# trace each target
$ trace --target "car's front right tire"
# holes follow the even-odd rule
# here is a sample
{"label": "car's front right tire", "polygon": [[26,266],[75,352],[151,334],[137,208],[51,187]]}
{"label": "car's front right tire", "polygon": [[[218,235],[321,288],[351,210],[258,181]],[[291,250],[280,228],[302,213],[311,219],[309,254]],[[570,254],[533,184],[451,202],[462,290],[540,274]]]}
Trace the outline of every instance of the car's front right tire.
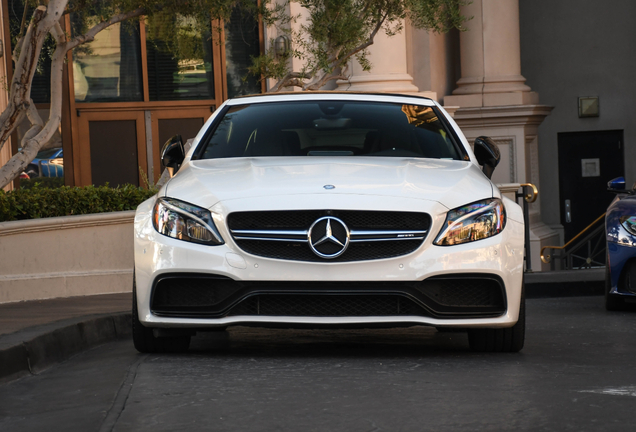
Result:
{"label": "car's front right tire", "polygon": [[468,335],[470,350],[478,352],[518,352],[523,348],[525,340],[525,296],[523,286],[521,298],[518,321],[514,326],[507,328],[486,328],[468,329]]}
{"label": "car's front right tire", "polygon": [[190,336],[164,337],[155,337],[153,333],[153,329],[143,326],[139,319],[138,314],[136,288],[136,279],[133,273],[133,291],[132,314],[132,328],[133,342],[136,349],[142,353],[153,353],[170,352],[174,353],[187,351],[190,343]]}

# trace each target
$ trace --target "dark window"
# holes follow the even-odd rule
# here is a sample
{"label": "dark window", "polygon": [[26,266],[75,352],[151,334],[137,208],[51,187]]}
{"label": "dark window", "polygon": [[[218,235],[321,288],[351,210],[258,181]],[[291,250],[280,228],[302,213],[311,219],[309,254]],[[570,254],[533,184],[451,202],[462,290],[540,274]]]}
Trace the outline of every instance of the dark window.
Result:
{"label": "dark window", "polygon": [[258,78],[254,75],[249,73],[248,68],[252,62],[252,57],[257,57],[260,53],[260,47],[259,28],[258,21],[251,15],[242,12],[239,8],[234,8],[230,21],[225,26],[225,36],[227,83],[228,97],[231,98],[242,95],[254,94],[261,93],[261,86]]}
{"label": "dark window", "polygon": [[202,20],[164,13],[158,13],[147,19],[146,30],[146,44],[148,63],[149,96],[151,101],[215,99],[212,57],[211,24],[209,19]]}
{"label": "dark window", "polygon": [[314,102],[290,102],[260,103],[230,107],[206,143],[202,159],[215,158],[272,156],[355,156],[421,157],[444,159],[461,159],[460,152],[443,123],[439,119],[437,111],[433,107],[387,103],[374,103],[335,101],[318,101]]}
{"label": "dark window", "polygon": [[[80,102],[112,102],[139,101],[143,100],[142,85],[141,58],[139,23],[133,20],[115,24],[99,32],[95,37],[94,41],[79,46],[73,50],[73,66],[75,101]],[[89,8],[79,13],[71,14],[72,30],[73,35],[83,34],[101,18],[94,13],[100,5],[96,2],[94,6],[95,10]]]}

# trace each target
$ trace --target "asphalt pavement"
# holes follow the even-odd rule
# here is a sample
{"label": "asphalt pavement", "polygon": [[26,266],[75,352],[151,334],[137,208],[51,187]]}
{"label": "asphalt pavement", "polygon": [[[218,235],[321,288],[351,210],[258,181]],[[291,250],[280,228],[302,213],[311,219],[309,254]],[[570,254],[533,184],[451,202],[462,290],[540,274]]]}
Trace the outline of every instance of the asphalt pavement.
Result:
{"label": "asphalt pavement", "polygon": [[[130,313],[132,301],[131,293],[97,295],[0,304],[0,382],[6,382],[26,375],[39,373],[52,365],[65,360],[83,351],[101,344],[130,336]],[[602,294],[604,274],[603,268],[593,270],[526,274],[526,293],[528,298],[592,295]]]}
{"label": "asphalt pavement", "polygon": [[433,328],[419,326],[399,329],[301,330],[232,327],[228,331],[198,334],[187,354],[138,354],[129,338],[96,346],[45,371],[0,385],[0,428],[3,432],[54,431],[241,431],[334,431],[353,432],[384,431],[536,431],[634,431],[636,426],[633,408],[636,395],[635,312],[606,312],[602,296],[535,298],[527,301],[527,343],[520,353],[471,353],[465,333],[436,332]]}

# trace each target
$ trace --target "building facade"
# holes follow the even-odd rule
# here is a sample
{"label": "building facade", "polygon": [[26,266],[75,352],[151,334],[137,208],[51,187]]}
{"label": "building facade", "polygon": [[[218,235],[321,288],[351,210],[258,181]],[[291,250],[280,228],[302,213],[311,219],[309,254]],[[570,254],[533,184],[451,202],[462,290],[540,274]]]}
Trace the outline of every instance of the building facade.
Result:
{"label": "building facade", "polygon": [[[158,13],[149,18],[117,23],[98,33],[93,42],[80,46],[68,54],[67,62],[64,68],[62,124],[58,133],[44,148],[63,147],[65,184],[70,185],[133,184],[141,186],[156,182],[160,174],[159,151],[162,143],[179,132],[185,139],[193,137],[209,116],[226,98],[263,91],[262,84],[254,77],[244,79],[251,56],[257,56],[262,50],[263,32],[257,21],[237,11],[226,24],[211,20],[200,22],[185,17]],[[32,97],[43,119],[47,119],[50,99],[50,61],[43,54],[33,81]],[[7,52],[11,51],[20,27],[24,9],[23,0],[2,0],[4,46]],[[74,13],[65,16],[65,29],[71,36],[84,33],[86,23],[98,22],[89,9],[84,17]],[[12,138],[13,153],[27,129],[27,122]],[[10,80],[12,64],[10,54],[3,58]],[[46,41],[43,52],[53,43]]]}
{"label": "building facade", "polygon": [[[470,141],[481,135],[491,136],[501,148],[502,161],[492,177],[497,183],[533,183],[539,187],[540,199],[530,206],[530,217],[533,270],[541,270],[539,255],[541,246],[562,244],[602,213],[612,197],[604,188],[608,180],[623,174],[630,185],[636,178],[636,132],[630,123],[635,110],[630,97],[636,90],[631,74],[634,61],[630,48],[636,41],[628,21],[636,11],[636,2],[616,0],[608,4],[591,0],[474,0],[462,10],[471,19],[466,23],[467,31],[441,35],[412,28],[406,22],[404,31],[390,38],[380,33],[369,50],[373,69],[367,73],[353,61],[350,79],[330,85],[338,90],[392,92],[422,95],[436,99],[452,113]],[[65,74],[64,116],[59,138],[52,144],[64,147],[65,182],[72,185],[133,183],[143,185],[146,178],[155,182],[160,173],[159,150],[167,138],[179,132],[185,139],[193,137],[210,113],[228,97],[264,91],[275,83],[243,78],[251,55],[264,51],[267,41],[277,36],[275,28],[266,28],[237,13],[228,24],[207,23],[192,38],[193,54],[176,59],[170,47],[181,41],[166,40],[162,28],[167,25],[191,25],[182,17],[162,17],[114,26],[88,45],[70,54]],[[21,16],[20,0],[2,0],[2,21],[5,48],[10,38],[11,23]],[[37,94],[38,109],[46,116],[46,85]],[[303,11],[297,3],[289,3],[290,13],[303,17]],[[10,56],[4,55],[3,74],[11,75]],[[65,25],[73,32],[80,21],[69,17]],[[19,137],[14,137],[13,152]]]}

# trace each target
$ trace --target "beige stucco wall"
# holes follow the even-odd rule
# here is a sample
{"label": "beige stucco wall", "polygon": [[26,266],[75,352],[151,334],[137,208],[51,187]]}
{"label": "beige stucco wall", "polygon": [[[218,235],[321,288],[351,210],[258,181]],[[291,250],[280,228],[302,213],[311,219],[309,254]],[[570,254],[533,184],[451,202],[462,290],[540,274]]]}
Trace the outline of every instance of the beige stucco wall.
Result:
{"label": "beige stucco wall", "polygon": [[0,223],[0,303],[29,300],[95,294],[130,292],[132,288],[133,256],[133,229],[134,211],[72,216]]}

